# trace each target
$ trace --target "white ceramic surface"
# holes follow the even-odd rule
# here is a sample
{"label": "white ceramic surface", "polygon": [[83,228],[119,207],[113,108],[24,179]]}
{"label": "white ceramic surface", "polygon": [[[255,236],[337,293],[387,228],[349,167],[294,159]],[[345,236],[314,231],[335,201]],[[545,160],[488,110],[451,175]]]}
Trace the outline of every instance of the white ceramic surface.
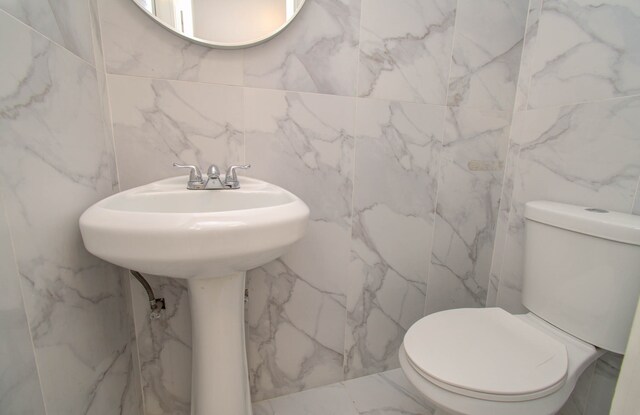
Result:
{"label": "white ceramic surface", "polygon": [[523,304],[529,310],[559,328],[580,339],[603,349],[624,354],[640,292],[640,216],[614,212],[590,212],[584,207],[548,202],[536,201],[527,203],[525,213],[526,218]]}
{"label": "white ceramic surface", "polygon": [[[567,402],[580,374],[607,350],[623,354],[640,289],[637,279],[640,264],[638,252],[640,244],[640,219],[633,215],[545,201],[527,202],[525,214],[527,226],[525,252],[523,303],[532,313],[517,317],[532,327],[527,329],[531,334],[525,337],[520,329],[524,327],[511,324],[501,309],[457,310],[444,311],[424,318],[409,329],[400,352],[400,362],[403,370],[413,384],[440,408],[459,414],[555,414]],[[481,334],[473,332],[478,330],[491,339],[475,342],[473,350],[467,350],[469,338],[480,338]],[[562,354],[562,344],[567,349],[568,365]],[[485,328],[480,318],[483,313],[487,319]],[[519,392],[529,391],[536,392],[526,397]],[[493,397],[479,392],[492,391]],[[540,363],[528,368],[531,361]],[[548,334],[557,341],[550,343]],[[511,376],[512,382],[502,383]],[[525,364],[519,368],[516,360]]]}
{"label": "white ceramic surface", "polygon": [[[546,335],[563,344],[567,348],[568,364],[566,380],[560,389],[555,392],[541,398],[516,402],[502,402],[465,396],[444,389],[427,380],[416,370],[410,362],[404,347],[400,349],[400,363],[404,373],[414,387],[429,401],[436,405],[439,409],[452,414],[495,415],[553,415],[557,413],[572,392],[579,377],[603,352],[588,344],[578,340],[545,322],[532,314],[515,316],[524,323],[539,331],[542,335]],[[435,337],[438,333],[432,333]]]}
{"label": "white ceramic surface", "polygon": [[244,303],[245,271],[262,265],[278,257],[303,236],[310,210],[297,196],[277,186],[255,179],[241,178],[241,189],[213,191],[186,189],[187,176],[180,176],[155,182],[116,194],[93,205],[79,219],[85,247],[94,255],[125,268],[147,273],[188,279],[192,322],[192,349],[191,415],[218,414],[251,415],[251,408],[244,326]]}
{"label": "white ceramic surface", "polygon": [[245,271],[264,264],[282,255],[288,247],[301,238],[305,230],[309,209],[299,198],[281,188],[256,179],[241,178],[241,189],[230,191],[192,191],[186,189],[187,176],[166,179],[116,194],[93,205],[80,217],[80,226],[86,248],[96,256],[122,267],[145,273],[182,278],[203,278]]}

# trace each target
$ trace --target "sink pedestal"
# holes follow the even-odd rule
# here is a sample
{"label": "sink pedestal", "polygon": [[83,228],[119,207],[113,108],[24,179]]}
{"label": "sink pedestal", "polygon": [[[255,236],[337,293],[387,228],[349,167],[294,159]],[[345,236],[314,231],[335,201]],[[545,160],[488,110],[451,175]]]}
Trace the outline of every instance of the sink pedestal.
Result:
{"label": "sink pedestal", "polygon": [[245,347],[244,320],[244,298],[245,272],[240,272],[221,277],[188,280],[192,319],[192,390],[191,415],[251,415],[251,405],[247,361]]}

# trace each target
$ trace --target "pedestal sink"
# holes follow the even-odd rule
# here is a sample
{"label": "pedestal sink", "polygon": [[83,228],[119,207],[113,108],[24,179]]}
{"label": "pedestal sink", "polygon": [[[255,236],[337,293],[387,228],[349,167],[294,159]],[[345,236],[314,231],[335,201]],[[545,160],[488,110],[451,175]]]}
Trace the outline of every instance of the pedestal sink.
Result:
{"label": "pedestal sink", "polygon": [[175,177],[146,185],[116,194],[93,205],[80,217],[80,227],[85,246],[92,254],[122,267],[144,273],[186,279],[188,283],[193,324],[192,393],[192,415],[251,415],[251,408],[244,335],[244,294],[245,272],[277,258],[303,236],[309,216],[308,207],[295,195],[274,185],[256,179],[242,178],[240,190],[186,190],[187,177]]}

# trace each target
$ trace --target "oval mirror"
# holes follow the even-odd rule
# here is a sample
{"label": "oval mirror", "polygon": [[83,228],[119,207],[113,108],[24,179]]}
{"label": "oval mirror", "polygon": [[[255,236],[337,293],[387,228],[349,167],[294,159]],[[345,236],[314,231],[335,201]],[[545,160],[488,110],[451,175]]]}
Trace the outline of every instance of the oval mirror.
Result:
{"label": "oval mirror", "polygon": [[295,17],[303,6],[305,0],[132,0],[144,11],[157,22],[169,30],[184,38],[203,45],[219,48],[239,48],[253,46],[268,40],[276,35],[286,27]]}

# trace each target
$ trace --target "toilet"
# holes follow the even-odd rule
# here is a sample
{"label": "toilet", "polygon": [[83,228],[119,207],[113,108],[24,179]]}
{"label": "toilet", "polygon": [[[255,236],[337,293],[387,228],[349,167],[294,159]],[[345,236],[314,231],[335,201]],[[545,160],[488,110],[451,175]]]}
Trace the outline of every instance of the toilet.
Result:
{"label": "toilet", "polygon": [[410,382],[442,413],[464,415],[555,415],[567,400],[584,370],[607,351],[624,354],[640,290],[640,216],[544,201],[527,202],[525,209],[526,236],[522,300],[529,313],[516,316],[498,308],[448,310],[432,314],[418,321],[407,331],[399,353],[401,368]]}

